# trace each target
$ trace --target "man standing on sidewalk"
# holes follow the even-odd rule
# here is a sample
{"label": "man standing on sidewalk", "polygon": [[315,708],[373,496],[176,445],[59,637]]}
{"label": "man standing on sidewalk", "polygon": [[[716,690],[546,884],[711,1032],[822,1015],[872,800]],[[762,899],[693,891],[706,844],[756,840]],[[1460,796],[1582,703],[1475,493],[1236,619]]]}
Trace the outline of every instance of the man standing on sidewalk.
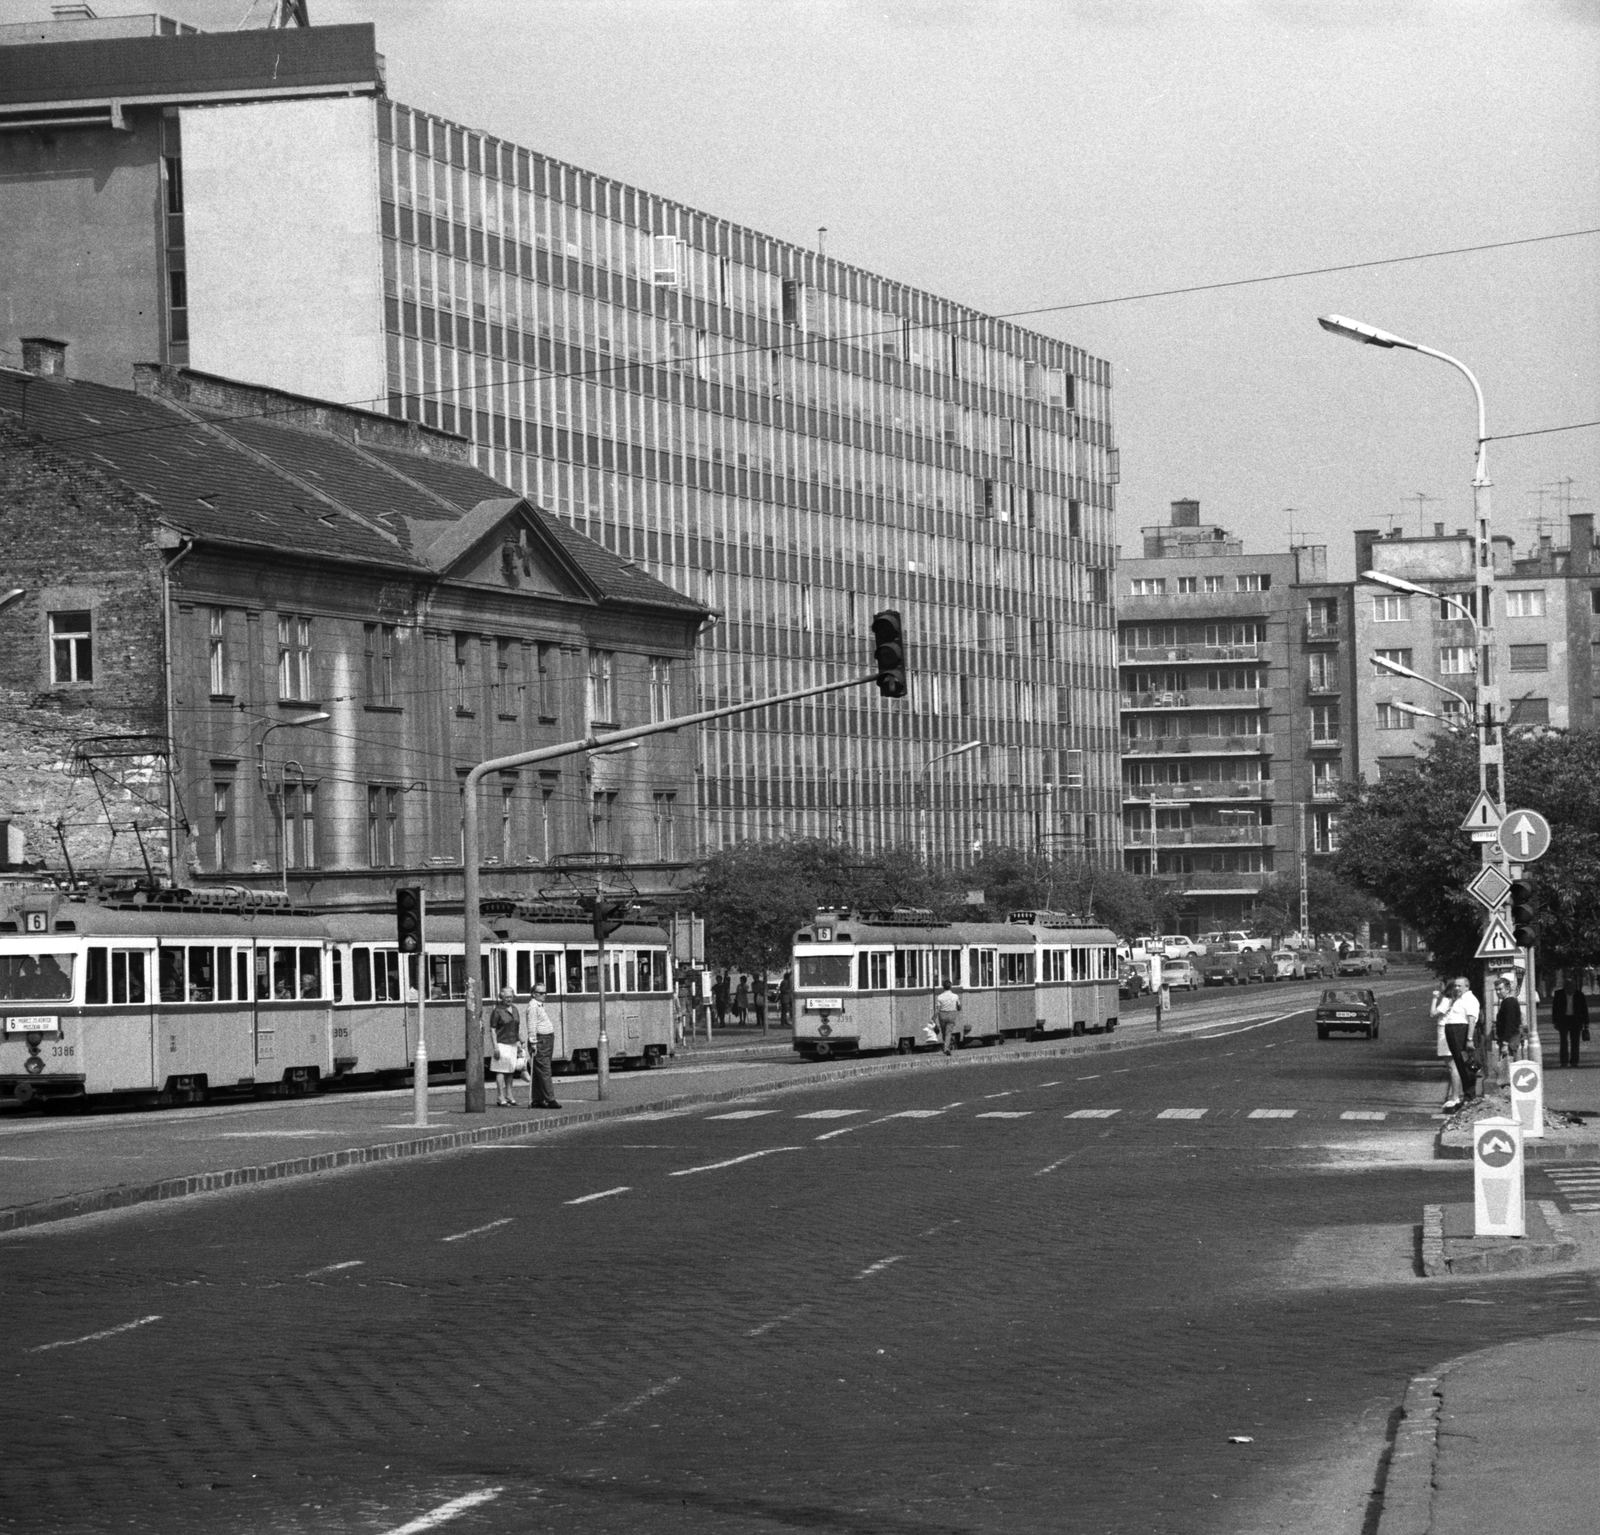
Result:
{"label": "man standing on sidewalk", "polygon": [[944,1054],[949,1057],[959,1042],[961,1026],[960,1020],[961,1004],[959,996],[948,983],[934,999],[933,1018],[941,1036]]}
{"label": "man standing on sidewalk", "polygon": [[1578,971],[1570,968],[1565,972],[1564,986],[1551,998],[1552,1022],[1559,1036],[1559,1064],[1563,1067],[1578,1067],[1580,1043],[1587,1034],[1589,1022],[1587,1000],[1581,989]]}
{"label": "man standing on sidewalk", "polygon": [[553,1043],[555,1026],[544,1005],[545,989],[536,984],[528,1008],[528,1024],[532,1047],[530,1055],[531,1107],[557,1109],[563,1107],[555,1098],[552,1074]]}

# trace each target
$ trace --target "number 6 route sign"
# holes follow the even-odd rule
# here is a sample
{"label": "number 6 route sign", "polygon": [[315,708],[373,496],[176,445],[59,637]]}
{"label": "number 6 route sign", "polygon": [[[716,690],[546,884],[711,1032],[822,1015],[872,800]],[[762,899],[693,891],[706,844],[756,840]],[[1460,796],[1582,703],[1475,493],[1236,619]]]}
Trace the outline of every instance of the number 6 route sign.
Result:
{"label": "number 6 route sign", "polygon": [[1535,810],[1514,810],[1500,823],[1497,836],[1500,847],[1513,862],[1526,863],[1539,859],[1548,851],[1551,840],[1550,826],[1546,819]]}

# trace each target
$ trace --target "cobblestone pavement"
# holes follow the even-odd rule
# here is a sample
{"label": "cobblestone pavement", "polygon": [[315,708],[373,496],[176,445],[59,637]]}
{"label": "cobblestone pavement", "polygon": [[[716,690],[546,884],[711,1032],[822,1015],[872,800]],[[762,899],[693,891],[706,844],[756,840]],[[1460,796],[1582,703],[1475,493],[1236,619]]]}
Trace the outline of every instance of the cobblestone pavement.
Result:
{"label": "cobblestone pavement", "polygon": [[[1413,1374],[1474,1347],[1571,1328],[1600,1310],[1588,1273],[1456,1283],[1412,1276],[1420,1206],[1470,1189],[1470,1171],[1430,1160],[1438,1072],[1419,1005],[1391,1012],[1381,1040],[1316,1041],[1307,1017],[1217,1030],[1160,1050],[857,1078],[791,1094],[606,1123],[564,1135],[23,1231],[0,1242],[8,1414],[0,1481],[0,1530],[165,1532],[834,1531],[878,1535],[987,1531],[1224,1532],[1361,1528],[1386,1419]],[[1370,1447],[1366,1479],[1309,1518],[1294,1500],[1354,1433]]]}

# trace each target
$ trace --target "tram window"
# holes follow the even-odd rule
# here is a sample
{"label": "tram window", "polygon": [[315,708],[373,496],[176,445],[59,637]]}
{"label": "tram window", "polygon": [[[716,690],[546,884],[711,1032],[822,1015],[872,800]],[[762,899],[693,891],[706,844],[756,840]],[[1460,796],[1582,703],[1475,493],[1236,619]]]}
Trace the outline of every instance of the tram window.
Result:
{"label": "tram window", "polygon": [[934,975],[933,983],[941,987],[952,986],[957,987],[961,986],[961,950],[957,948],[940,948],[932,952]]}
{"label": "tram window", "polygon": [[[400,981],[400,956],[398,950],[374,950],[372,957],[374,999],[381,1002],[403,1002]],[[416,956],[407,956],[414,970]]]}
{"label": "tram window", "polygon": [[1114,948],[1105,947],[1099,950],[1101,965],[1099,979],[1114,979],[1116,975],[1116,957]]}
{"label": "tram window", "polygon": [[599,993],[599,974],[598,951],[584,951],[582,956],[583,970],[583,992],[588,993]]}
{"label": "tram window", "polygon": [[344,999],[344,979],[343,954],[340,949],[334,948],[331,955],[332,969],[332,1000],[337,1003],[342,1003]]}
{"label": "tram window", "polygon": [[178,1003],[185,1000],[185,950],[181,947],[163,947],[158,954],[158,994],[162,1003]]}
{"label": "tram window", "polygon": [[925,988],[928,984],[929,962],[930,957],[928,951],[917,949],[895,951],[895,987],[900,990]]}
{"label": "tram window", "polygon": [[351,951],[351,1000],[358,1003],[369,1002],[373,1000],[372,951],[365,947],[353,947]]}
{"label": "tram window", "polygon": [[42,953],[0,956],[0,1000],[70,1000],[72,995],[72,979],[75,956],[68,954]]}
{"label": "tram window", "polygon": [[90,947],[87,952],[85,1002],[89,1005],[142,1005],[145,1001],[145,968],[143,952],[138,950],[111,950],[101,947]]}
{"label": "tram window", "polygon": [[623,988],[626,992],[632,993],[643,989],[638,983],[638,955],[636,950],[629,950],[625,952],[624,966],[625,974]]}
{"label": "tram window", "polygon": [[1001,986],[1020,986],[1033,984],[1034,955],[1030,952],[1002,952],[999,956],[999,978]]}
{"label": "tram window", "polygon": [[192,945],[188,949],[188,1000],[192,1002],[211,1002],[215,1000],[215,950],[209,946]]}
{"label": "tram window", "polygon": [[1086,980],[1090,978],[1090,958],[1091,950],[1078,948],[1070,951],[1071,955],[1071,978],[1075,981]]}
{"label": "tram window", "polygon": [[973,988],[981,989],[995,987],[995,951],[991,949],[979,949],[975,948],[969,951],[969,985]]}
{"label": "tram window", "polygon": [[670,972],[667,953],[663,950],[654,950],[650,952],[651,968],[651,979],[650,990],[658,992],[670,991]]}
{"label": "tram window", "polygon": [[515,952],[515,990],[520,994],[529,994],[532,990],[532,954],[530,950],[522,949]]}
{"label": "tram window", "polygon": [[321,998],[323,993],[321,948],[308,946],[299,948],[299,997],[307,999]]}
{"label": "tram window", "polygon": [[235,963],[236,995],[239,1000],[246,1001],[249,997],[250,950],[240,949],[235,952]]}
{"label": "tram window", "polygon": [[428,1000],[447,1000],[465,997],[465,955],[453,956],[430,955],[428,957]]}
{"label": "tram window", "polygon": [[889,990],[889,968],[890,954],[885,951],[866,951],[859,954],[858,969],[858,990]]}
{"label": "tram window", "polygon": [[851,957],[847,954],[798,955],[796,962],[797,974],[797,986],[801,989],[828,988],[849,988],[851,984]]}

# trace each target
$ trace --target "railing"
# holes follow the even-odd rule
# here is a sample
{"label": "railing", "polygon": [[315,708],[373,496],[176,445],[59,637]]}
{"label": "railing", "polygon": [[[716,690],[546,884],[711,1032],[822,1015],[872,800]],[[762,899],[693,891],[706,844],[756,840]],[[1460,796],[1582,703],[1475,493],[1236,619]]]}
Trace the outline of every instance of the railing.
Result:
{"label": "railing", "polygon": [[1124,784],[1124,800],[1143,801],[1173,799],[1190,800],[1207,800],[1247,798],[1269,800],[1274,798],[1275,784],[1268,780],[1204,780],[1178,784]]}
{"label": "railing", "polygon": [[1339,749],[1342,744],[1340,737],[1336,736],[1313,736],[1308,743],[1311,750],[1322,750]]}
{"label": "railing", "polygon": [[1181,882],[1182,888],[1191,889],[1238,891],[1244,893],[1257,893],[1264,882],[1273,878],[1272,873],[1265,871],[1257,873],[1215,872],[1204,870],[1195,870],[1186,873],[1158,872],[1152,877],[1165,881]]}
{"label": "railing", "polygon": [[1123,664],[1187,662],[1191,661],[1258,660],[1262,658],[1263,643],[1220,645],[1191,644],[1171,647],[1124,647],[1119,650],[1119,662]]}
{"label": "railing", "polygon": [[1156,691],[1122,694],[1120,706],[1124,709],[1207,709],[1240,708],[1245,709],[1271,707],[1269,693],[1264,689],[1211,690],[1192,689],[1184,691]]}
{"label": "railing", "polygon": [[1338,641],[1341,637],[1338,624],[1319,620],[1307,619],[1304,625],[1304,638],[1308,642]]}
{"label": "railing", "polygon": [[1312,785],[1312,798],[1317,801],[1335,801],[1340,797],[1342,790],[1342,781],[1337,780],[1332,782],[1317,782]]}
{"label": "railing", "polygon": [[1246,845],[1275,845],[1275,828],[1271,826],[1236,826],[1206,825],[1180,829],[1171,828],[1157,829],[1154,833],[1148,828],[1125,829],[1124,846],[1145,848],[1170,849],[1183,847]]}

